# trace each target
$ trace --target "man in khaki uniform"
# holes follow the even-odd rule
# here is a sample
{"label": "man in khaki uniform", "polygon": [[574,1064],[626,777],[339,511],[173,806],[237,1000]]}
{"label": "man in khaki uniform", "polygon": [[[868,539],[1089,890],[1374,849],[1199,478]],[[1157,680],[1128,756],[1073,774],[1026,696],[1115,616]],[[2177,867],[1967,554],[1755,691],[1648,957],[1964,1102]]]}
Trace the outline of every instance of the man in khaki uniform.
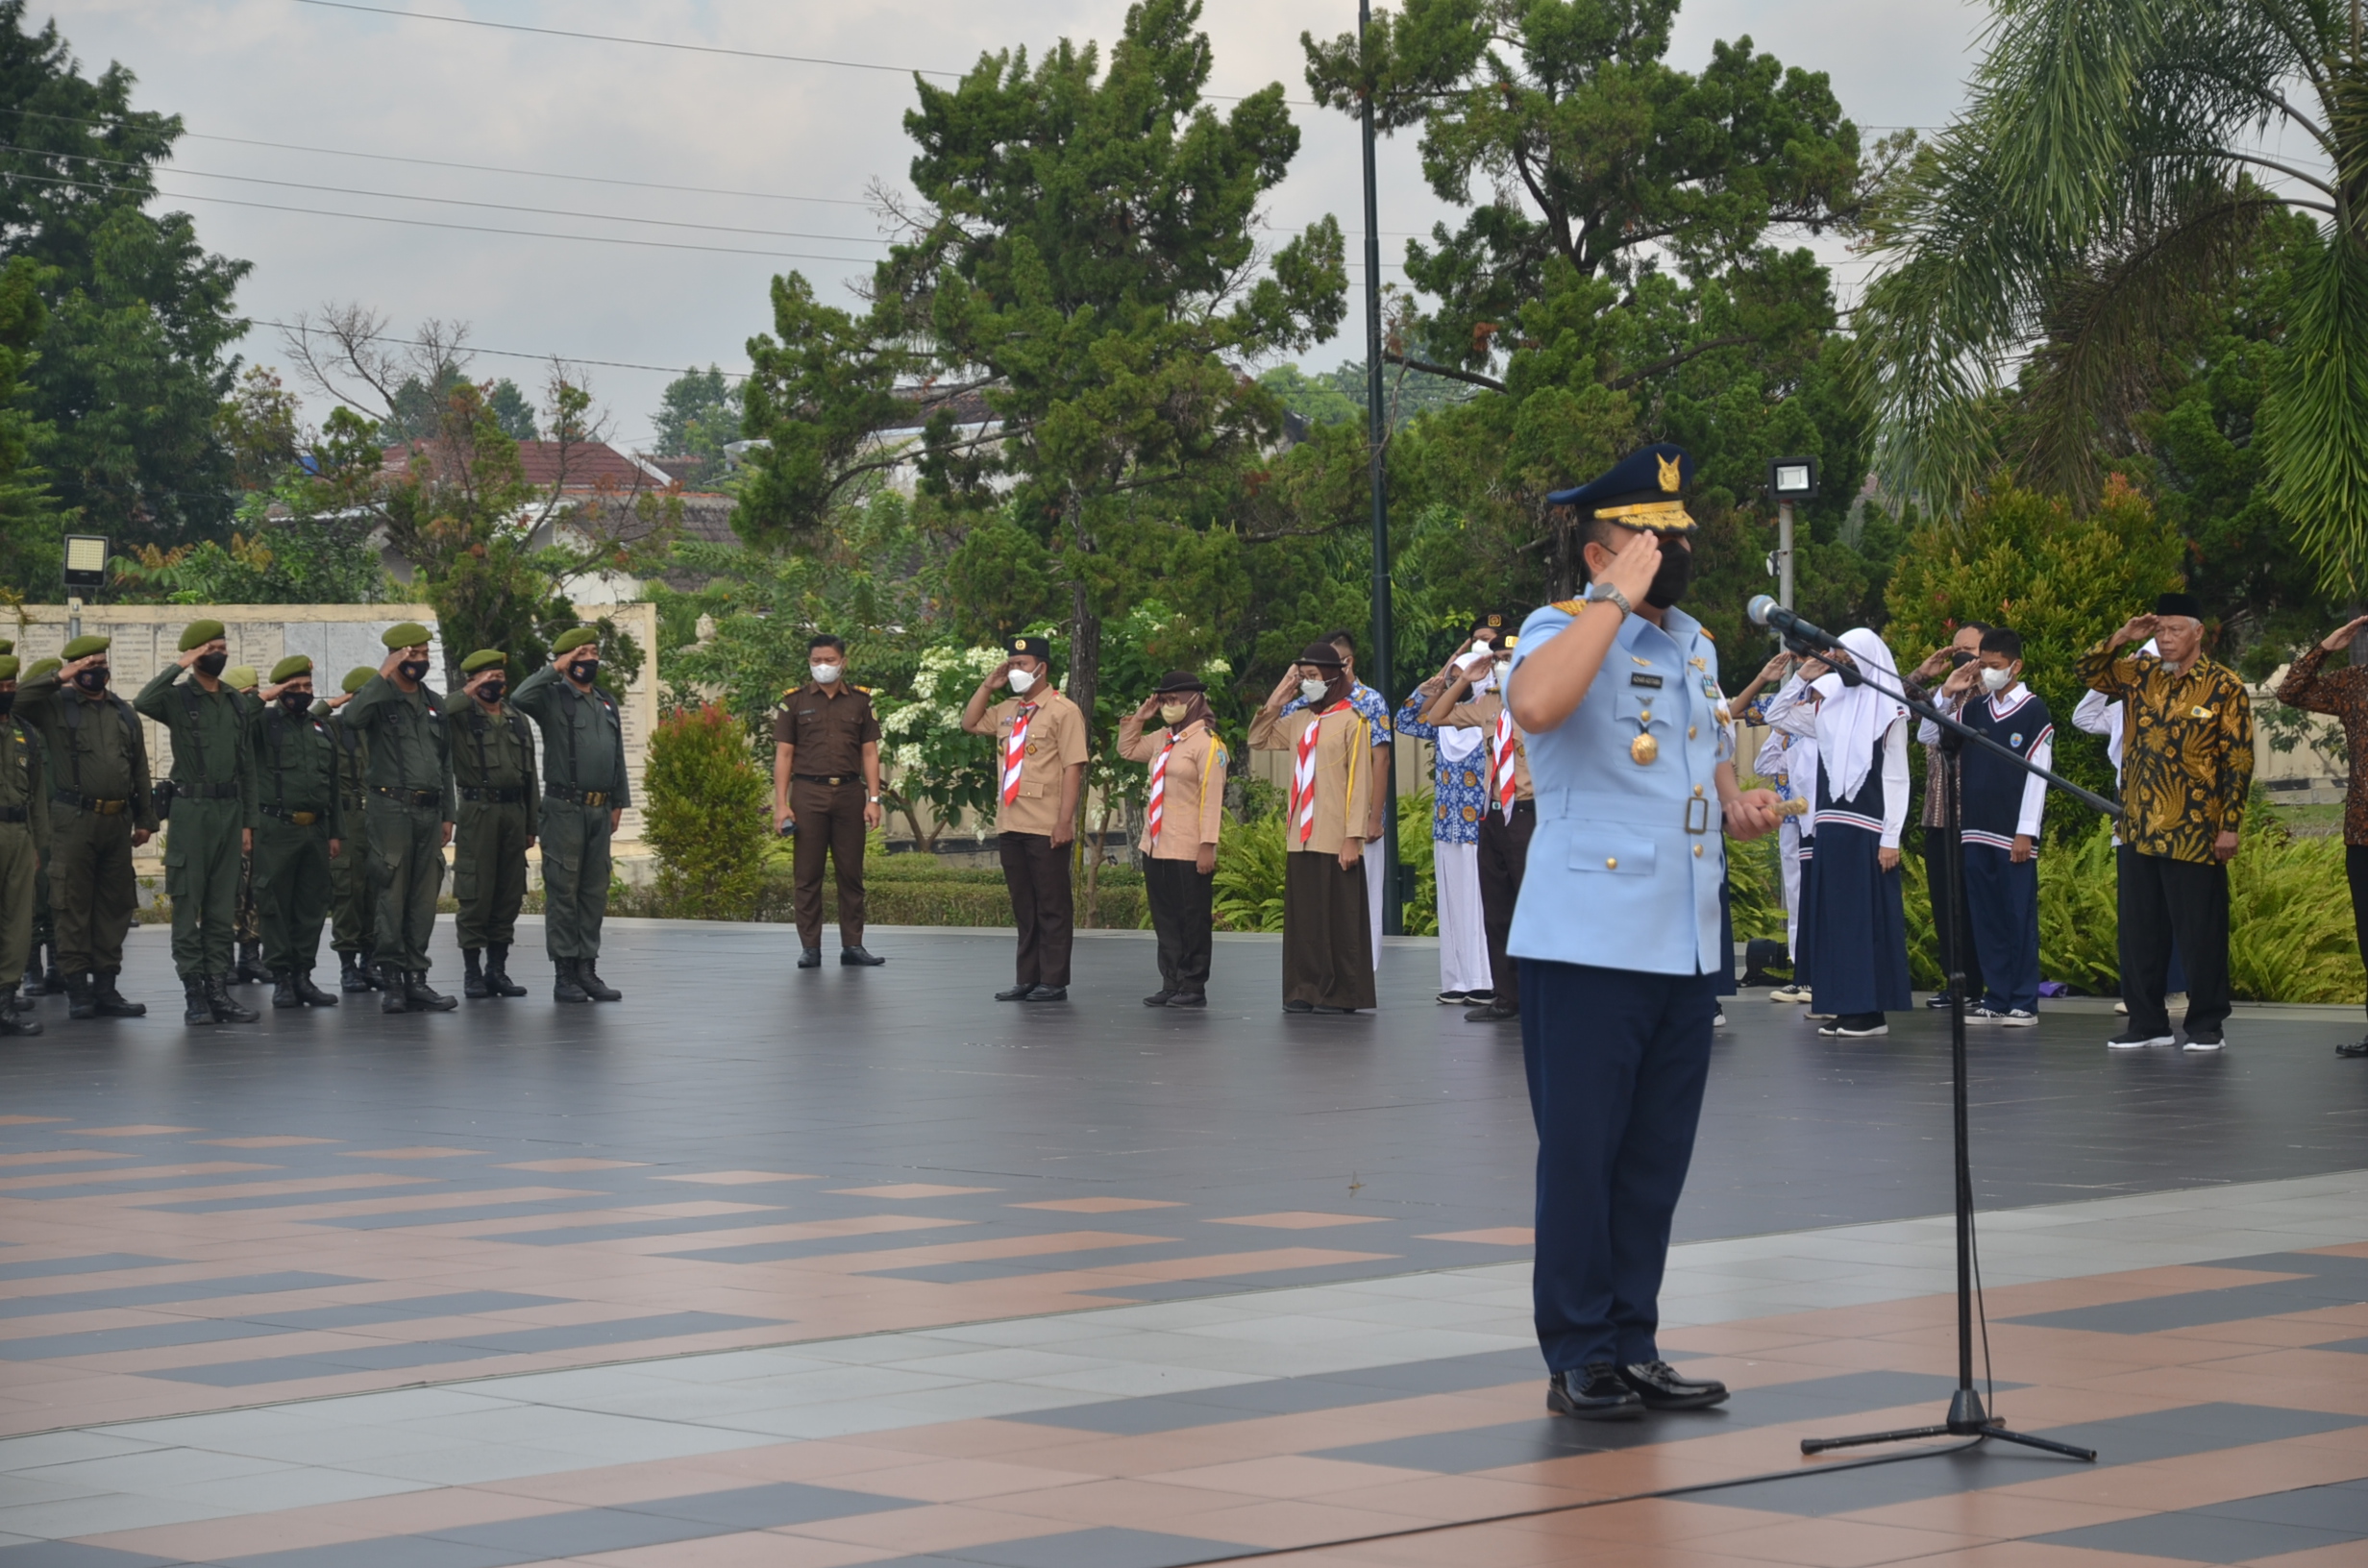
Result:
{"label": "man in khaki uniform", "polygon": [[[1145,833],[1140,845],[1162,980],[1161,989],[1143,999],[1146,1006],[1203,1008],[1212,954],[1213,879],[1221,826],[1228,752],[1215,729],[1202,682],[1188,671],[1169,672],[1143,706],[1121,721],[1118,747],[1122,758],[1148,766]],[[1147,733],[1147,723],[1156,716],[1162,727]]]}
{"label": "man in khaki uniform", "polygon": [[15,698],[18,660],[12,653],[0,655],[0,1036],[35,1036],[42,1033],[42,1024],[28,1012],[18,1011],[13,977],[27,967],[35,922],[35,874],[40,859],[51,847],[50,788],[42,745],[30,723],[11,713]]}
{"label": "man in khaki uniform", "polygon": [[506,963],[527,888],[527,854],[536,836],[538,785],[533,740],[525,718],[505,703],[507,687],[506,654],[498,649],[479,649],[462,661],[463,688],[446,699],[458,804],[455,842],[455,893],[459,905],[456,926],[465,965],[464,994],[473,999],[524,996],[528,990],[507,976]]}
{"label": "man in khaki uniform", "polygon": [[[969,733],[995,737],[999,801],[997,823],[1001,860],[1018,927],[1016,985],[997,993],[997,1000],[1066,1000],[1073,938],[1073,895],[1070,863],[1088,748],[1087,722],[1080,708],[1050,684],[1048,638],[1023,636],[1007,640],[1008,658],[983,680],[967,702],[961,723]],[[1007,684],[1015,696],[990,706],[991,691]]]}
{"label": "man in khaki uniform", "polygon": [[1436,693],[1424,716],[1425,723],[1442,726],[1477,727],[1485,738],[1482,753],[1487,765],[1478,848],[1482,907],[1492,972],[1492,999],[1465,1013],[1467,1021],[1518,1021],[1517,964],[1508,953],[1511,928],[1537,819],[1525,745],[1502,699],[1503,675],[1518,638],[1506,636],[1494,649],[1459,662]]}
{"label": "man in khaki uniform", "polygon": [[[1374,786],[1370,725],[1351,702],[1353,683],[1339,650],[1328,642],[1310,645],[1278,683],[1252,722],[1249,738],[1252,748],[1288,751],[1294,760],[1286,819],[1284,971],[1285,1012],[1346,1014],[1376,1006],[1368,885],[1362,863]],[[1281,709],[1295,690],[1307,705],[1286,719]]]}
{"label": "man in khaki uniform", "polygon": [[866,832],[881,824],[879,748],[880,727],[868,691],[845,682],[845,643],[827,632],[810,639],[808,683],[789,691],[775,711],[774,813],[777,832],[794,832],[795,906],[802,945],[799,968],[820,968],[823,922],[822,885],[826,852],[835,869],[842,966],[866,967],[884,963],[864,947],[865,915],[863,866]]}
{"label": "man in khaki uniform", "polygon": [[131,851],[147,843],[157,827],[143,728],[128,703],[110,692],[109,637],[87,634],[65,644],[62,667],[21,684],[15,711],[41,731],[54,771],[51,883],[57,944],[72,1018],[146,1016],[146,1005],[122,998],[117,984],[124,940],[138,905]]}

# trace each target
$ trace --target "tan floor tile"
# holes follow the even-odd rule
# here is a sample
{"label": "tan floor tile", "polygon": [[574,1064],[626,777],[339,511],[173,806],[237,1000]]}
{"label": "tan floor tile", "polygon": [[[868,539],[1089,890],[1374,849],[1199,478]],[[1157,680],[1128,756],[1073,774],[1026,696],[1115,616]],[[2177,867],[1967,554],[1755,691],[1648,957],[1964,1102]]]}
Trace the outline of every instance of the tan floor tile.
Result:
{"label": "tan floor tile", "polygon": [[424,1145],[370,1150],[345,1151],[340,1157],[355,1159],[409,1160],[442,1159],[485,1154],[486,1150],[441,1146]]}
{"label": "tan floor tile", "polygon": [[891,1549],[823,1540],[770,1531],[752,1531],[587,1556],[566,1560],[604,1568],[838,1568],[885,1560],[904,1554]]}
{"label": "tan floor tile", "polygon": [[2251,1560],[2257,1564],[2272,1565],[2276,1568],[2359,1568],[2363,1550],[2362,1543],[2355,1541],[2321,1547]]}
{"label": "tan floor tile", "polygon": [[1315,1495],[1309,1500],[1354,1508],[1369,1508],[1380,1513],[1399,1513],[1438,1520],[1473,1520],[1525,1511],[1548,1509],[1591,1501],[1593,1496],[1539,1483],[1508,1481],[1478,1475],[1430,1476]]}
{"label": "tan floor tile", "polygon": [[1982,1543],[1981,1537],[1832,1518],[1807,1518],[1778,1524],[1755,1523],[1729,1533],[1689,1539],[1689,1546],[1714,1554],[1772,1562],[1810,1565],[1813,1568],[1861,1568],[1916,1558]]}
{"label": "tan floor tile", "polygon": [[1965,1548],[1916,1560],[1915,1568],[2196,1568],[2192,1559],[2177,1559],[2028,1541],[2005,1541]]}
{"label": "tan floor tile", "polygon": [[1460,1232],[1420,1236],[1418,1239],[1456,1241],[1479,1244],[1523,1247],[1534,1245],[1534,1229],[1527,1227],[1495,1227]]}
{"label": "tan floor tile", "polygon": [[993,1500],[998,1510],[1087,1526],[1162,1530],[1190,1534],[1178,1522],[1189,1524],[1214,1510],[1246,1506],[1268,1500],[1251,1494],[1124,1478],[1081,1482],[1039,1491],[1005,1494]]}
{"label": "tan floor tile", "polygon": [[[1031,1464],[1037,1462],[1018,1456],[1043,1448],[1048,1428],[1024,1422],[983,1418],[866,1433],[859,1440],[871,1448],[904,1454],[908,1457],[975,1458],[990,1457],[1008,1463]],[[1080,1448],[1078,1457],[1083,1458],[1091,1449]]]}
{"label": "tan floor tile", "polygon": [[725,1186],[752,1185],[822,1179],[819,1175],[751,1170],[723,1170],[710,1172],[667,1174],[654,1178],[662,1181]]}
{"label": "tan floor tile", "polygon": [[1054,1521],[962,1504],[943,1504],[812,1523],[781,1530],[778,1533],[878,1548],[900,1554],[918,1554],[1069,1532],[1068,1529]]}
{"label": "tan floor tile", "polygon": [[1323,1494],[1433,1478],[1431,1472],[1296,1455],[1288,1455],[1149,1475],[1142,1479],[1178,1485],[1196,1486],[1272,1499],[1302,1499]]}
{"label": "tan floor tile", "polygon": [[1098,1213],[1186,1206],[1175,1200],[1155,1200],[1111,1196],[1078,1198],[1017,1203],[1005,1205],[1010,1208],[1068,1213]]}
{"label": "tan floor tile", "polygon": [[582,1157],[579,1158],[564,1158],[502,1164],[495,1168],[527,1170],[542,1173],[570,1173],[644,1166],[648,1162],[627,1161]]}
{"label": "tan floor tile", "polygon": [[81,1129],[73,1136],[87,1138],[139,1138],[200,1131],[204,1129],[194,1127],[148,1124],[136,1124],[112,1127]]}
{"label": "tan floor tile", "polygon": [[1377,1528],[1387,1528],[1388,1520],[1369,1510],[1294,1500],[1275,1500],[1207,1511],[1193,1520],[1193,1533],[1199,1537],[1272,1548],[1300,1547],[1337,1540],[1351,1540],[1375,1533]]}
{"label": "tan floor tile", "polygon": [[995,1188],[952,1186],[919,1183],[906,1183],[843,1189],[829,1189],[833,1195],[850,1195],[897,1200],[964,1195],[1000,1190]]}
{"label": "tan floor tile", "polygon": [[952,1503],[1034,1491],[1105,1478],[1081,1472],[1066,1472],[972,1458],[925,1461],[892,1469],[847,1474],[839,1483],[851,1489],[934,1503]]}
{"label": "tan floor tile", "polygon": [[2153,1510],[2037,1496],[2022,1491],[1973,1491],[1912,1501],[1832,1516],[1989,1539],[2009,1539],[2116,1522]]}
{"label": "tan floor tile", "polygon": [[1607,1505],[1527,1520],[1507,1522],[1510,1528],[1566,1537],[1580,1536],[1593,1540],[1642,1546],[1662,1546],[1728,1534],[1752,1525],[1774,1526],[1795,1521],[1796,1515],[1718,1507],[1677,1499],[1652,1499]]}
{"label": "tan floor tile", "polygon": [[299,1545],[325,1545],[536,1517],[568,1510],[573,1506],[471,1487],[449,1487],[283,1511],[121,1531],[82,1538],[82,1543],[203,1561],[276,1549],[248,1543],[279,1538]]}
{"label": "tan floor tile", "polygon": [[1386,1216],[1344,1214],[1317,1212],[1292,1211],[1258,1214],[1209,1218],[1206,1223],[1236,1225],[1271,1229],[1297,1230],[1383,1222]]}
{"label": "tan floor tile", "polygon": [[195,1141],[204,1145],[252,1149],[288,1147],[328,1144],[342,1140],[333,1139],[288,1135],[199,1139]]}

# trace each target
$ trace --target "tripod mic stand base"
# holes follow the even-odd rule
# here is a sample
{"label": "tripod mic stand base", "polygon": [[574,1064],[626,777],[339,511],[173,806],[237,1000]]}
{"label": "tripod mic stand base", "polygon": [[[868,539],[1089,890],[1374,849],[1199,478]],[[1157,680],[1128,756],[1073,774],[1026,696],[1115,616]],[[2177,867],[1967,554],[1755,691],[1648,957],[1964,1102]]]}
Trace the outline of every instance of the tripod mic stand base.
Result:
{"label": "tripod mic stand base", "polygon": [[1813,1455],[1837,1449],[1949,1436],[2001,1440],[2091,1462],[2098,1457],[2095,1451],[2009,1430],[2000,1421],[1987,1415],[1978,1391],[1961,1386],[1954,1394],[1944,1424],[1830,1438],[1803,1438],[1799,1446],[1803,1455]]}

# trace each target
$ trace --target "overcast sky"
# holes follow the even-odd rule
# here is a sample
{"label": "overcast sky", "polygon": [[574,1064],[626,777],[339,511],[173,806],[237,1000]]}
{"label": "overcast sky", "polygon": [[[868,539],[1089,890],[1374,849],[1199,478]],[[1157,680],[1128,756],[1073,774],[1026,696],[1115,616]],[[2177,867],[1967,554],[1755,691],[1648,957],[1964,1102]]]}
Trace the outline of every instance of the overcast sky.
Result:
{"label": "overcast sky", "polygon": [[[238,303],[258,322],[242,352],[266,365],[286,360],[272,323],[331,301],[360,301],[407,331],[427,317],[469,322],[481,354],[472,371],[538,385],[537,357],[555,354],[582,365],[623,445],[645,443],[660,389],[682,365],[747,366],[746,339],[770,327],[769,278],[796,267],[836,301],[880,252],[879,228],[862,199],[875,178],[901,184],[912,151],[900,129],[915,68],[960,72],[984,50],[1115,36],[1124,0],[961,6],[925,0],[379,0],[377,9],[894,66],[896,73],[554,37],[287,0],[59,0],[50,10],[89,72],[119,61],[138,77],[137,107],[182,113],[190,134],[160,182],[210,248],[256,263]],[[1954,0],[1690,0],[1681,14],[1669,62],[1698,70],[1714,40],[1746,35],[1789,64],[1829,72],[1845,111],[1865,128],[1940,124],[1958,103],[1986,8]],[[1297,35],[1352,29],[1355,10],[1343,0],[1207,0],[1203,21],[1215,43],[1214,93],[1244,93],[1279,79],[1295,101],[1307,98]],[[1304,147],[1269,217],[1286,231],[1334,211],[1355,240],[1361,220],[1354,123],[1308,106],[1296,109]],[[1424,232],[1443,211],[1421,183],[1412,135],[1383,143],[1380,169],[1386,275],[1396,278],[1406,233]],[[1348,334],[1305,356],[1311,368],[1363,353],[1354,310]],[[485,165],[526,173],[475,172],[392,159]]]}

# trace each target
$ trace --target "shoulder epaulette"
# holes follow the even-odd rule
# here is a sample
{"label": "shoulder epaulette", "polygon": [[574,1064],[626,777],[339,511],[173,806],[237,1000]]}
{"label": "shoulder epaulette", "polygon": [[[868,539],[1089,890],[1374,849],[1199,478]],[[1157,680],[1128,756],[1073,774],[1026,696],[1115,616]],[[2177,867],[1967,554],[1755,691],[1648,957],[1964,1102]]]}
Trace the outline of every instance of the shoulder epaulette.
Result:
{"label": "shoulder epaulette", "polygon": [[1551,607],[1556,610],[1574,617],[1584,612],[1589,602],[1581,598],[1552,602]]}
{"label": "shoulder epaulette", "polygon": [[1697,634],[1706,640],[1715,643],[1715,636],[1706,627],[1697,625]]}

